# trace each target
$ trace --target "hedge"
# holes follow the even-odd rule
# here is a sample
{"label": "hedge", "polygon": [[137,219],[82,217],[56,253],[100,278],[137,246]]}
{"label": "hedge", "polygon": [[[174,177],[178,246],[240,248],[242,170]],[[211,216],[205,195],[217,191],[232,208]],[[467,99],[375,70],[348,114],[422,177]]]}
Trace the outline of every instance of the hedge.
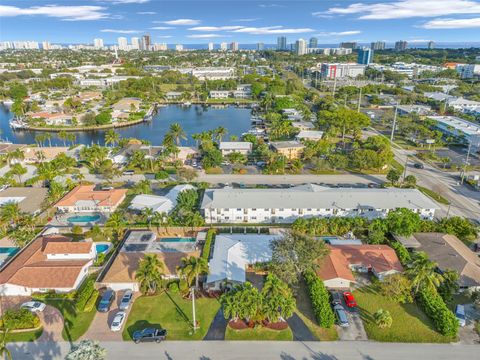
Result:
{"label": "hedge", "polygon": [[215,229],[210,229],[207,231],[206,240],[203,249],[202,254],[202,258],[206,260],[208,262],[210,255],[211,248],[213,240],[215,236]]}
{"label": "hedge", "polygon": [[91,296],[86,303],[84,307],[84,312],[89,312],[93,310],[95,308],[96,302],[99,296],[99,294],[98,290],[94,290],[94,291]]}
{"label": "hedge", "polygon": [[317,321],[320,326],[326,328],[330,328],[334,324],[335,320],[335,316],[330,305],[330,299],[329,294],[327,290],[324,285],[323,281],[317,276],[315,272],[309,270],[305,271],[303,275],[307,285],[314,313]]}
{"label": "hedge", "polygon": [[418,303],[425,313],[433,322],[437,331],[446,336],[456,337],[458,332],[458,321],[453,313],[449,309],[441,297],[435,289],[428,287],[423,287],[418,293],[416,297]]}
{"label": "hedge", "polygon": [[11,309],[6,311],[0,321],[3,328],[7,328],[13,330],[28,329],[32,329],[40,327],[40,320],[38,316],[30,311],[26,309],[21,309],[15,310]]}
{"label": "hedge", "polygon": [[95,289],[94,287],[95,281],[94,277],[89,277],[88,279],[84,281],[84,282],[80,288],[77,293],[76,302],[75,306],[77,311],[83,312],[88,301],[92,295]]}
{"label": "hedge", "polygon": [[400,243],[397,241],[392,241],[388,243],[395,251],[402,265],[406,265],[412,261],[411,256],[407,249]]}

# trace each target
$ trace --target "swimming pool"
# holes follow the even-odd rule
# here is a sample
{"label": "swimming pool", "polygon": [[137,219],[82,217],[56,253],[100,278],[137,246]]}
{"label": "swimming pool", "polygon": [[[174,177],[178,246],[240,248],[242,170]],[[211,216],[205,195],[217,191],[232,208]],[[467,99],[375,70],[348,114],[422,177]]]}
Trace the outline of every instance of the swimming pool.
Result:
{"label": "swimming pool", "polygon": [[12,256],[17,253],[20,249],[19,247],[0,247],[0,254],[7,254],[8,256]]}
{"label": "swimming pool", "polygon": [[73,223],[84,223],[95,222],[99,220],[100,219],[100,215],[79,215],[75,216],[72,216],[67,218],[67,221]]}
{"label": "swimming pool", "polygon": [[106,244],[97,244],[96,247],[96,251],[98,254],[107,252],[107,250],[108,250],[110,246]]}
{"label": "swimming pool", "polygon": [[174,237],[170,238],[162,238],[161,237],[160,242],[168,242],[172,243],[183,242],[195,242],[195,238],[191,237]]}

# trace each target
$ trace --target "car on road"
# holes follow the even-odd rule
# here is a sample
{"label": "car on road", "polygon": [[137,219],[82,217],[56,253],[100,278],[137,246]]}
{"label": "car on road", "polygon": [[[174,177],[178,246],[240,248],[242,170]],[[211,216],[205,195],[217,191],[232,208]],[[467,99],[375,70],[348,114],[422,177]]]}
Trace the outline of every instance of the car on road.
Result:
{"label": "car on road", "polygon": [[342,327],[349,327],[350,324],[349,323],[347,314],[345,310],[342,305],[338,304],[333,307],[337,320],[337,324]]}
{"label": "car on road", "polygon": [[340,293],[336,291],[331,291],[330,293],[331,297],[331,301],[332,305],[342,304],[342,297]]}
{"label": "car on road", "polygon": [[344,301],[345,299],[345,305],[346,303],[347,307],[352,308],[356,307],[357,305],[356,301],[352,293],[350,292],[344,292],[343,295]]}
{"label": "car on road", "polygon": [[26,309],[32,312],[43,312],[46,307],[47,306],[43,303],[38,301],[31,301],[23,303],[20,307],[23,309]]}
{"label": "car on road", "polygon": [[424,169],[424,165],[421,163],[415,163],[414,166],[415,168],[420,169]]}
{"label": "car on road", "polygon": [[98,311],[101,312],[108,312],[115,298],[115,293],[112,289],[107,289],[103,294],[100,301],[98,305]]}
{"label": "car on road", "polygon": [[134,332],[132,338],[135,343],[144,342],[153,342],[153,341],[158,343],[166,339],[167,333],[167,329],[145,328],[141,330],[139,330]]}
{"label": "car on road", "polygon": [[124,170],[122,174],[125,175],[134,175],[135,173],[135,171],[133,170],[126,170],[125,172]]}
{"label": "car on road", "polygon": [[133,296],[133,292],[130,290],[126,290],[123,295],[120,302],[119,307],[120,310],[127,310],[129,307],[131,303]]}
{"label": "car on road", "polygon": [[460,326],[463,327],[466,325],[465,307],[464,305],[458,304],[455,309],[455,315],[458,321]]}
{"label": "car on road", "polygon": [[121,311],[117,312],[114,318],[110,327],[111,331],[112,331],[116,332],[121,330],[123,324],[126,318],[126,314],[124,311]]}

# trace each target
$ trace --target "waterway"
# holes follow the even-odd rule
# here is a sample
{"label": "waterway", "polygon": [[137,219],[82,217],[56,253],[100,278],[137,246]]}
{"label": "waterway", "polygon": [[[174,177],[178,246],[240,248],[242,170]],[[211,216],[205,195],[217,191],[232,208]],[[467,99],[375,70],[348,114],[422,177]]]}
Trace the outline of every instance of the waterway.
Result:
{"label": "waterway", "polygon": [[[187,140],[182,140],[182,146],[195,145],[195,141],[190,137],[193,134],[214,129],[221,126],[228,130],[227,138],[234,134],[239,137],[251,127],[251,109],[232,106],[228,106],[224,108],[217,108],[199,105],[184,106],[178,105],[169,105],[159,108],[158,112],[150,122],[115,129],[123,138],[135,138],[148,140],[154,145],[160,145],[171,124],[178,123],[182,126],[188,138]],[[31,144],[35,143],[35,137],[39,132],[24,130],[13,131],[9,125],[9,121],[14,115],[0,104],[0,138],[14,143]],[[105,131],[90,131],[86,132],[75,132],[77,144],[89,144],[96,143],[103,144]],[[57,133],[52,133],[52,145],[63,145],[63,141],[57,138]]]}

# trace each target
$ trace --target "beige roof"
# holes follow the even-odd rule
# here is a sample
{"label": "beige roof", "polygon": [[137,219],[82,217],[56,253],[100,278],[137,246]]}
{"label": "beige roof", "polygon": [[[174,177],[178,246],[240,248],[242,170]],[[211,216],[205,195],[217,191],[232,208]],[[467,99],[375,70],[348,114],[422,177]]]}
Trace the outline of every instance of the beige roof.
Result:
{"label": "beige roof", "polygon": [[37,154],[39,152],[43,153],[44,156],[47,161],[52,160],[58,155],[61,153],[66,153],[69,149],[68,147],[64,147],[58,146],[60,147],[41,147],[43,148],[35,147],[27,147],[23,149],[25,156],[26,159],[32,161],[37,161],[39,160]]}
{"label": "beige roof", "polygon": [[13,198],[22,198],[24,199],[18,202],[19,207],[22,212],[33,213],[37,211],[41,210],[41,206],[48,194],[48,189],[44,188],[24,187],[10,187],[0,192],[0,202],[10,198],[14,201]]}
{"label": "beige roof", "polygon": [[112,106],[113,111],[114,110],[125,111],[130,111],[131,105],[132,103],[138,110],[139,106],[140,108],[141,100],[133,98],[125,98],[120,100]]}

